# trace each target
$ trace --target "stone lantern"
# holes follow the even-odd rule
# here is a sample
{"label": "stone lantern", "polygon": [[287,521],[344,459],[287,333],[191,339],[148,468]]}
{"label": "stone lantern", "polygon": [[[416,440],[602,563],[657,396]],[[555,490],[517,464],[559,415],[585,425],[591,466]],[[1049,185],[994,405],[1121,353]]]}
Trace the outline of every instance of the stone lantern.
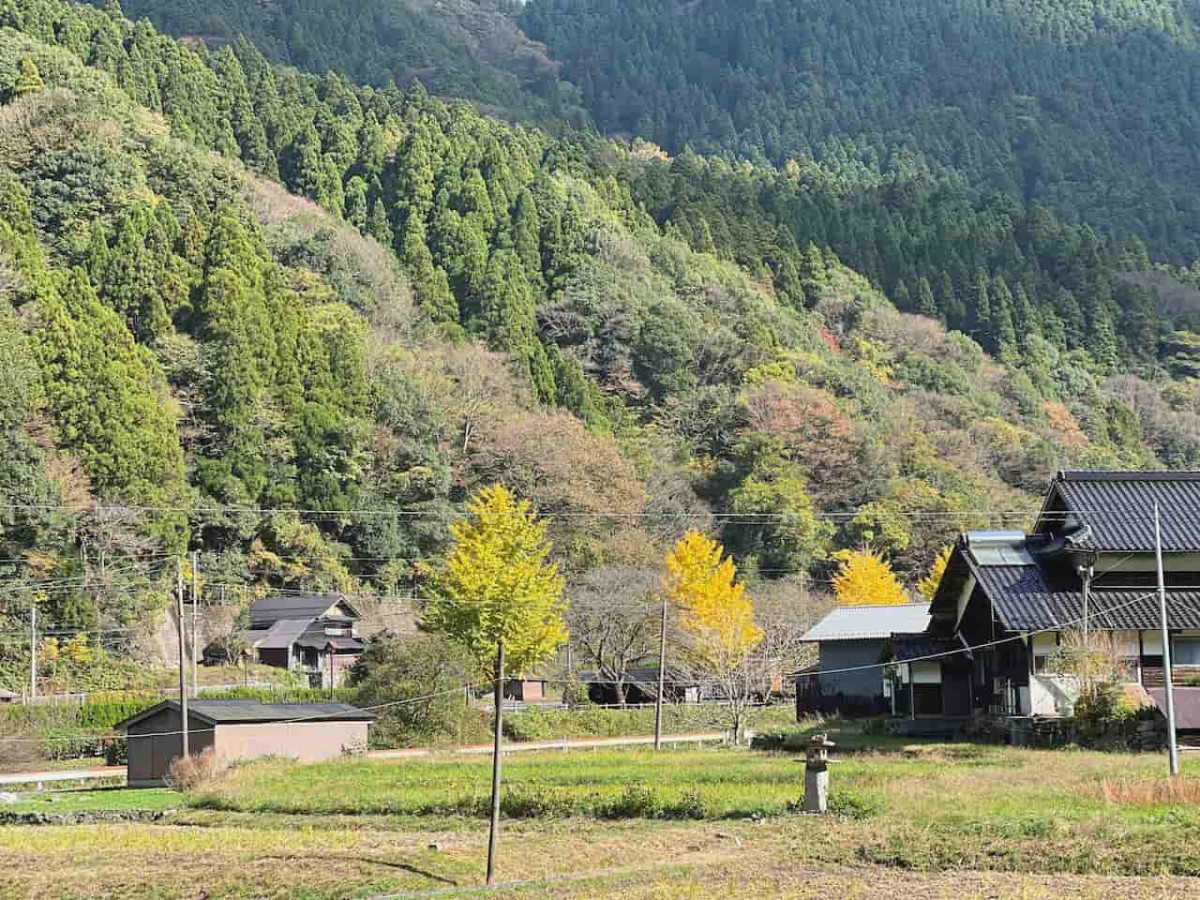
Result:
{"label": "stone lantern", "polygon": [[829,777],[828,769],[829,759],[829,749],[835,747],[835,743],[828,740],[827,734],[816,734],[811,737],[806,753],[805,790],[804,809],[806,813],[824,814],[827,810],[827,804]]}

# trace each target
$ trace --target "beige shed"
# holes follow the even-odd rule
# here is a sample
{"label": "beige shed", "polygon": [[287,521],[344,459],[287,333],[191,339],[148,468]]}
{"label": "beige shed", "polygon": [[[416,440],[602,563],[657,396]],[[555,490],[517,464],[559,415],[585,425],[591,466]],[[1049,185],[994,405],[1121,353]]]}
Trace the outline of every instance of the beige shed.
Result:
{"label": "beige shed", "polygon": [[[195,700],[188,701],[189,749],[195,755],[209,748],[224,761],[234,761],[270,755],[308,761],[334,759],[350,749],[365,749],[373,714],[345,703],[271,704],[248,700]],[[163,785],[172,761],[182,754],[182,717],[179,701],[167,699],[117,724],[117,728],[128,736],[127,776],[130,787]]]}

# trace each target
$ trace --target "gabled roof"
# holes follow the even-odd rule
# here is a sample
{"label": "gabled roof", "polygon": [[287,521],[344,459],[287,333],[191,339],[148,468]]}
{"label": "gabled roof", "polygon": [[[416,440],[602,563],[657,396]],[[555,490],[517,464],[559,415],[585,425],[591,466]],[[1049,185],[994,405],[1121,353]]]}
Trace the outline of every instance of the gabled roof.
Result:
{"label": "gabled roof", "polygon": [[1090,540],[1086,546],[1101,552],[1153,552],[1155,546],[1153,512],[1155,502],[1160,507],[1163,552],[1200,552],[1200,472],[1114,471],[1060,471],[1052,482],[1034,531],[1045,533],[1084,528]]}
{"label": "gabled roof", "polygon": [[[197,699],[189,701],[189,719],[195,718],[208,725],[317,721],[372,721],[375,717],[371,712],[343,703],[270,704],[252,700],[210,700]],[[180,710],[178,700],[165,700],[118,723],[114,728],[124,730],[167,709]]]}
{"label": "gabled roof", "polygon": [[[1053,575],[1046,566],[1045,536],[1025,536],[1017,532],[970,532],[956,546],[930,610],[943,623],[956,611],[956,598],[967,576],[973,576],[1001,626],[1010,631],[1081,630],[1083,612],[1082,585],[1070,566]],[[1153,630],[1159,628],[1159,609],[1155,585],[1144,575],[1132,573],[1122,575],[1120,584],[1098,580],[1093,588],[1089,605],[1089,626],[1097,630]],[[1167,585],[1168,617],[1171,628],[1200,628],[1200,591],[1190,584],[1186,587]]]}
{"label": "gabled roof", "polygon": [[347,599],[336,596],[298,593],[285,595],[272,595],[253,602],[249,610],[252,627],[258,629],[268,628],[279,620],[298,620],[303,619],[310,622],[335,606],[343,606],[350,618],[361,618],[360,614]]}
{"label": "gabled roof", "polygon": [[894,633],[924,632],[930,623],[929,604],[922,602],[889,606],[842,606],[835,609],[800,638],[804,641],[823,642],[876,639],[886,639]]}
{"label": "gabled roof", "polygon": [[[1081,586],[1051,584],[1040,567],[997,566],[981,568],[979,582],[992,604],[1000,624],[1009,631],[1034,631],[1046,629],[1082,630],[1083,602]],[[1156,589],[1148,585],[1122,588],[1094,588],[1091,593],[1088,614],[1090,627],[1096,630],[1157,630],[1160,626],[1160,612]],[[1167,588],[1168,622],[1172,629],[1200,629],[1200,589]]]}

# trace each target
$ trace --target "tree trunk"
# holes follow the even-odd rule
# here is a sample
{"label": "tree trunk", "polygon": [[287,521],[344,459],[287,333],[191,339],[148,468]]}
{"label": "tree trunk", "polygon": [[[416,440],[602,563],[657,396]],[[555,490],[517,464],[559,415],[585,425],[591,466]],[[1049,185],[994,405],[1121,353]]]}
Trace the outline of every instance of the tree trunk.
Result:
{"label": "tree trunk", "polygon": [[505,653],[504,644],[501,640],[498,644],[495,668],[494,697],[494,735],[491,814],[488,847],[486,882],[489,886],[494,884],[495,861],[498,839],[500,812],[502,717],[502,708],[505,667]]}

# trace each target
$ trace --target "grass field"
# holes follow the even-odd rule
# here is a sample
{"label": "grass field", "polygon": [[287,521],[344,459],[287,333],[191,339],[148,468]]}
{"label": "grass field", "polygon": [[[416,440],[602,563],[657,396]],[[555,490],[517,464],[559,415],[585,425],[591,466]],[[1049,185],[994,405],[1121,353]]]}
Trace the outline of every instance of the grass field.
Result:
{"label": "grass field", "polygon": [[[832,770],[836,815],[816,819],[789,812],[802,793],[803,765],[792,755],[726,750],[548,752],[506,759],[506,808],[500,874],[512,897],[803,897],[1200,898],[1200,761],[1186,760],[1182,784],[1169,787],[1162,757],[963,746],[927,745],[845,755]],[[396,762],[352,760],[305,767],[276,760],[234,767],[220,781],[192,795],[124,790],[69,792],[14,809],[175,811],[158,821],[0,827],[0,894],[16,897],[372,897],[380,895],[468,896],[481,879],[486,835],[487,760],[445,758]]]}

